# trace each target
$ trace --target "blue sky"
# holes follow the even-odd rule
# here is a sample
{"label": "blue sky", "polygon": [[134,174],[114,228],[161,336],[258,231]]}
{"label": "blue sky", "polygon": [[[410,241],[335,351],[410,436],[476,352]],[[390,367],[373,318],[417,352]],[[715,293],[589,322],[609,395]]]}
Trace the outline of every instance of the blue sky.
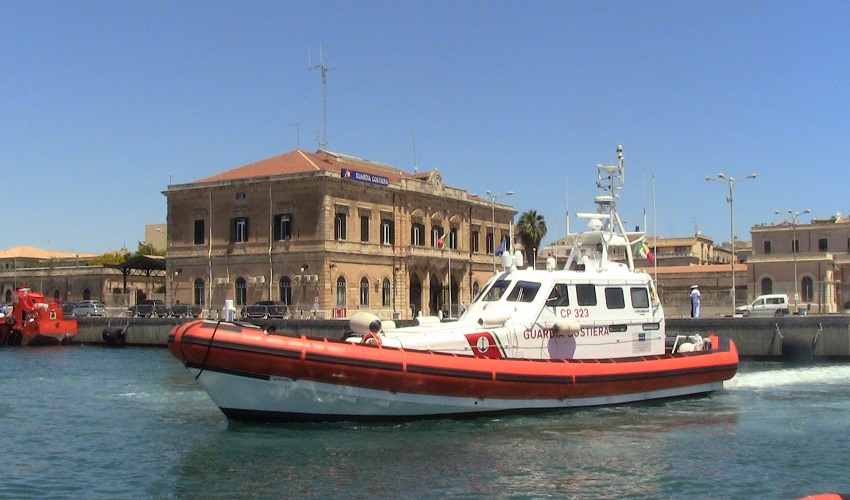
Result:
{"label": "blue sky", "polygon": [[420,171],[438,168],[448,184],[474,193],[515,191],[503,200],[521,211],[538,210],[550,225],[546,242],[565,233],[565,211],[591,211],[597,163],[614,163],[617,143],[624,146],[628,173],[619,209],[630,226],[640,223],[646,206],[653,235],[688,236],[699,230],[720,242],[729,240],[728,187],[704,178],[722,171],[739,179],[756,172],[759,176],[735,187],[735,235],[748,240],[750,226],[781,220],[774,210],[810,210],[818,217],[849,213],[847,153],[850,149],[850,59],[846,26],[850,4],[836,1],[801,2],[409,1],[281,2],[247,1],[31,2],[0,0],[0,165],[5,193],[0,248],[28,245],[60,251],[101,253],[126,246],[134,251],[146,225],[166,221],[166,186],[192,181],[300,147],[314,152],[322,132],[321,74],[307,65],[319,63],[319,51],[328,70],[328,149],[412,170],[415,161]]}

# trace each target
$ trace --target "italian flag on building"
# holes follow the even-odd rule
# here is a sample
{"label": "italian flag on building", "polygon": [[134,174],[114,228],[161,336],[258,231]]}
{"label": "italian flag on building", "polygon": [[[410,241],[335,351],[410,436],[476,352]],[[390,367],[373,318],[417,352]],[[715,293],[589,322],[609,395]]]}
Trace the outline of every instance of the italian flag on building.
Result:
{"label": "italian flag on building", "polygon": [[650,264],[654,263],[654,256],[650,249],[642,242],[644,241],[639,241],[637,244],[636,250],[641,257],[647,260]]}

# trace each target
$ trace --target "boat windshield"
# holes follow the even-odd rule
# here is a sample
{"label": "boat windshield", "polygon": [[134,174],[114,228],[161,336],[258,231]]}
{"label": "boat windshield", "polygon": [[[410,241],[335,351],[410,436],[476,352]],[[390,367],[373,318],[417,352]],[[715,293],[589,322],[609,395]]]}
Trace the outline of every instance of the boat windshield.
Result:
{"label": "boat windshield", "polygon": [[496,280],[493,284],[486,292],[483,298],[484,301],[494,301],[499,300],[511,284],[511,280]]}
{"label": "boat windshield", "polygon": [[518,281],[515,287],[511,291],[507,298],[508,301],[513,302],[532,302],[542,284],[536,282]]}

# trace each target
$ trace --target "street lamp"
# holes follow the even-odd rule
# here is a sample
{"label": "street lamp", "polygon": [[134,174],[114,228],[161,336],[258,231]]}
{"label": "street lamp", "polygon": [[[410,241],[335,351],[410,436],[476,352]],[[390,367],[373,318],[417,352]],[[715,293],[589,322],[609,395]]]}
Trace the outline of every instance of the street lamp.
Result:
{"label": "street lamp", "polygon": [[515,193],[512,191],[508,191],[505,193],[500,195],[496,195],[492,193],[488,190],[486,193],[490,199],[491,203],[492,213],[493,235],[493,247],[494,251],[493,258],[493,264],[494,274],[496,271],[496,260],[495,251],[496,247],[495,240],[496,233],[495,216],[495,203],[498,198],[509,196]]}
{"label": "street lamp", "polygon": [[794,268],[794,304],[796,309],[799,298],[798,297],[798,285],[797,262],[797,258],[796,256],[799,250],[799,246],[796,239],[796,221],[798,216],[812,212],[808,209],[802,212],[794,212],[790,209],[784,212],[778,210],[774,212],[777,214],[787,213],[791,216],[792,238],[792,249]]}
{"label": "street lamp", "polygon": [[[737,180],[733,177],[728,177],[722,172],[717,174],[717,177],[707,176],[705,181],[715,181],[723,183],[727,185],[729,190],[729,195],[726,200],[730,205],[730,240],[732,256],[731,271],[732,269],[732,287],[731,291],[732,303],[732,314],[734,317],[736,306],[736,281],[735,274],[736,254],[734,234],[734,207],[733,200],[734,188]],[[756,178],[756,174],[752,173],[746,177],[737,181],[740,182],[744,180]]]}

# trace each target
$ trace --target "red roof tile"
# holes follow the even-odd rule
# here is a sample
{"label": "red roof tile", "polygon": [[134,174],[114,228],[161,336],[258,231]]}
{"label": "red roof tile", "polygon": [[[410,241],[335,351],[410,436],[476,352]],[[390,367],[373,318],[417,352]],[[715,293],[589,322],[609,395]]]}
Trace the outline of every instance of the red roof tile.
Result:
{"label": "red roof tile", "polygon": [[297,149],[292,151],[201,179],[196,182],[212,182],[281,175],[322,171],[340,172],[344,169],[354,170],[359,172],[388,178],[391,183],[398,183],[403,178],[422,178],[422,173],[414,175],[385,164],[322,150],[313,153]]}

